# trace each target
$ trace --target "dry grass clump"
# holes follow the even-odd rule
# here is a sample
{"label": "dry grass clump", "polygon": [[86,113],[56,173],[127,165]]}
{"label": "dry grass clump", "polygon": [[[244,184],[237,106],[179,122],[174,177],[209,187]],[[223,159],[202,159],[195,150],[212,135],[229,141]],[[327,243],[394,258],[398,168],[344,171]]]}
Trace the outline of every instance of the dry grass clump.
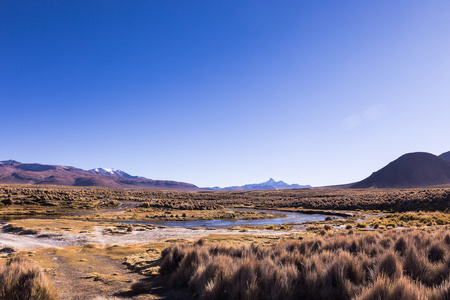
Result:
{"label": "dry grass clump", "polygon": [[51,282],[47,278],[40,267],[39,267],[26,258],[21,256],[16,256],[9,259],[4,263],[0,264],[0,299],[17,300],[48,300],[59,299]]}
{"label": "dry grass clump", "polygon": [[406,227],[417,226],[415,227],[431,226],[450,225],[450,214],[443,212],[429,212],[419,211],[417,212],[408,212],[396,213],[388,214],[380,216],[371,222],[371,226],[375,227],[376,226],[392,227],[394,228],[398,226]]}
{"label": "dry grass clump", "polygon": [[425,300],[430,298],[426,294],[429,294],[423,286],[412,281],[409,278],[403,277],[396,281],[390,280],[382,276],[377,278],[375,282],[364,290],[356,299],[359,300],[381,300],[379,299],[388,300]]}
{"label": "dry grass clump", "polygon": [[300,241],[282,241],[275,245],[265,246],[254,244],[237,247],[205,242],[201,240],[195,243],[175,244],[165,249],[162,253],[161,275],[167,277],[166,283],[173,287],[184,288],[202,299],[359,299],[363,300],[388,299],[428,299],[439,300],[450,299],[450,248],[446,241],[448,234],[445,230],[431,232],[417,231],[397,231],[377,232],[369,234],[340,234],[320,236]]}
{"label": "dry grass clump", "polygon": [[159,274],[160,251],[153,249],[149,249],[144,253],[136,254],[128,256],[124,259],[124,264],[136,271],[144,275],[151,276],[155,276]]}

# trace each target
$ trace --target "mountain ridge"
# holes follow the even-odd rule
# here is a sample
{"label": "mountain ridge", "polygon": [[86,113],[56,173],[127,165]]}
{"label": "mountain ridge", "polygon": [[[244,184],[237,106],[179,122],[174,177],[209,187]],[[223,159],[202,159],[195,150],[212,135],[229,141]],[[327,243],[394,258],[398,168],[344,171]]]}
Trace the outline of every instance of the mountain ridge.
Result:
{"label": "mountain ridge", "polygon": [[450,160],[425,152],[406,153],[379,170],[373,173],[368,177],[351,185],[352,188],[408,188],[446,185],[450,185]]}
{"label": "mountain ridge", "polygon": [[206,190],[219,191],[241,191],[264,190],[273,190],[290,189],[294,189],[311,188],[311,185],[288,184],[282,181],[276,181],[271,177],[268,181],[260,183],[251,184],[247,184],[240,186],[231,186],[222,188],[218,187],[214,187],[202,188]]}
{"label": "mountain ridge", "polygon": [[438,156],[445,159],[446,159],[450,161],[450,151],[443,153],[440,155]]}
{"label": "mountain ridge", "polygon": [[153,189],[181,190],[190,191],[196,191],[200,189],[193,184],[168,180],[153,180],[142,177],[129,175],[128,173],[119,170],[110,174],[92,170],[85,170],[70,166],[56,165],[48,165],[36,163],[23,163],[13,160],[7,160],[5,161],[0,161],[0,183],[7,184],[25,184],[48,185],[85,186],[96,186],[114,188],[130,188]]}

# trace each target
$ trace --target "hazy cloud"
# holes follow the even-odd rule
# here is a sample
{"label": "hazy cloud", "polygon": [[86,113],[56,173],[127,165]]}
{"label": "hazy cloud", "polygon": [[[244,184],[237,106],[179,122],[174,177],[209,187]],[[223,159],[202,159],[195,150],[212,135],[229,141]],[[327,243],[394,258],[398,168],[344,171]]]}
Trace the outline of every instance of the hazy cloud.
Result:
{"label": "hazy cloud", "polygon": [[349,129],[355,128],[357,127],[361,124],[362,120],[362,119],[359,114],[354,114],[344,119],[343,124],[344,128]]}
{"label": "hazy cloud", "polygon": [[343,120],[342,124],[345,129],[352,129],[358,127],[365,122],[369,122],[378,120],[384,117],[386,109],[384,105],[380,104],[375,104],[364,111],[364,112],[351,115],[347,117]]}
{"label": "hazy cloud", "polygon": [[365,111],[363,115],[365,120],[372,121],[378,120],[385,116],[385,106],[381,104],[377,104],[370,107]]}

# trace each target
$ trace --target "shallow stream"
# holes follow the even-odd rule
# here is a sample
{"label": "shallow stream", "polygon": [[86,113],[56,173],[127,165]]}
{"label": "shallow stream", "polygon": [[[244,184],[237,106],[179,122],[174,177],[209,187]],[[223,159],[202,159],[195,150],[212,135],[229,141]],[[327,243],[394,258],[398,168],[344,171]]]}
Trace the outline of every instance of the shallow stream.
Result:
{"label": "shallow stream", "polygon": [[269,225],[280,225],[292,223],[303,223],[313,221],[323,221],[329,215],[317,214],[307,214],[294,212],[290,212],[271,210],[236,208],[229,208],[234,211],[243,210],[279,215],[279,218],[256,219],[244,220],[222,220],[218,219],[210,220],[198,220],[176,221],[155,220],[149,221],[121,221],[122,223],[133,224],[149,224],[173,227],[195,227],[218,228],[223,228],[246,225],[262,226]]}

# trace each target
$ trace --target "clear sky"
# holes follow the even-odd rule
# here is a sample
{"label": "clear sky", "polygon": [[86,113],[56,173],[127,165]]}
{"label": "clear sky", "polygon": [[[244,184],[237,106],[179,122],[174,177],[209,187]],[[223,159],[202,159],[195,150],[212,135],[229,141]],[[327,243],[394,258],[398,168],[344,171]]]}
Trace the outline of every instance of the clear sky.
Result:
{"label": "clear sky", "polygon": [[2,0],[0,7],[0,160],[13,159],[23,162],[70,165],[86,169],[98,167],[114,168],[153,179],[169,179],[193,183],[199,186],[225,186],[266,181],[271,177],[288,182],[318,186],[359,181],[406,152],[424,151],[439,154],[450,150],[450,1],[379,0],[355,1],[252,1],[171,0],[151,1],[28,1]]}

